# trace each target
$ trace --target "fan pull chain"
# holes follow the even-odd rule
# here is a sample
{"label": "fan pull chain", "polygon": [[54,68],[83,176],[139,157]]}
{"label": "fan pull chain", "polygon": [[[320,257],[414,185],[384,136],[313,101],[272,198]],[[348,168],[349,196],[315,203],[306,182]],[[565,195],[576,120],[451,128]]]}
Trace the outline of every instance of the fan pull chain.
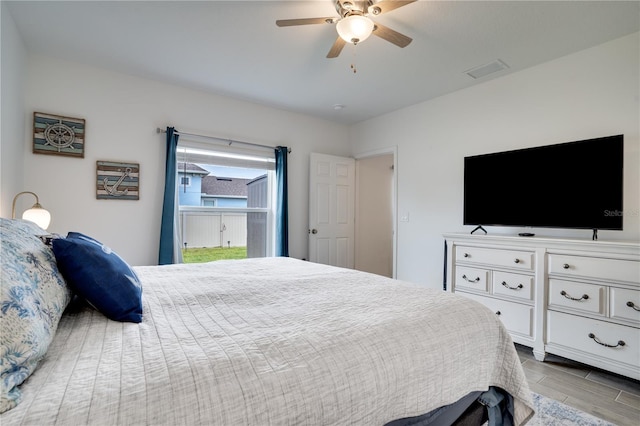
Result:
{"label": "fan pull chain", "polygon": [[357,43],[353,43],[352,58],[352,62],[350,65],[350,67],[354,74],[356,74],[357,73],[357,69],[355,64],[356,62],[356,49]]}

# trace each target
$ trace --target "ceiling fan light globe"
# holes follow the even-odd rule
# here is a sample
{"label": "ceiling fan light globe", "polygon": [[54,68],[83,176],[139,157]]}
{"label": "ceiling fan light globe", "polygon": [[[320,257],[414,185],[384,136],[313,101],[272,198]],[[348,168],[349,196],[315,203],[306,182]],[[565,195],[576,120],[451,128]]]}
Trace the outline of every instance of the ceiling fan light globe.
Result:
{"label": "ceiling fan light globe", "polygon": [[367,17],[359,15],[350,15],[340,20],[336,26],[337,31],[340,37],[347,42],[355,44],[366,40],[371,34],[374,28],[374,23]]}

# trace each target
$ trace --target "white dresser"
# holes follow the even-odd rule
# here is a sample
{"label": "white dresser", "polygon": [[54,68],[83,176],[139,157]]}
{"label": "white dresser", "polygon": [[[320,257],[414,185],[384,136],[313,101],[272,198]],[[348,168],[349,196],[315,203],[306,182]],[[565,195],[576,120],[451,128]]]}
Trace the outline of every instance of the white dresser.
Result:
{"label": "white dresser", "polygon": [[444,234],[447,245],[447,289],[482,303],[499,316],[515,342],[531,347],[537,360],[544,360],[546,353],[551,353],[640,380],[640,244],[631,242],[617,242],[529,237],[457,234]]}

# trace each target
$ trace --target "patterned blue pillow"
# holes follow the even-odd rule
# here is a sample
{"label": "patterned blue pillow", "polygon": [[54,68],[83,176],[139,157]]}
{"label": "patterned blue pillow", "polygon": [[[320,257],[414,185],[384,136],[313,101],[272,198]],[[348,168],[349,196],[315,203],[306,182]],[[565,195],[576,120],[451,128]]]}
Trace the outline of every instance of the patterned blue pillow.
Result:
{"label": "patterned blue pillow", "polygon": [[69,232],[66,238],[55,239],[52,243],[59,270],[65,278],[71,289],[83,298],[99,311],[112,320],[138,323],[142,321],[142,302],[141,298],[142,290],[138,277],[128,264],[107,246],[92,238],[77,232]]}
{"label": "patterned blue pillow", "polygon": [[53,338],[62,314],[71,299],[72,294],[58,270],[53,251],[37,237],[47,233],[32,222],[0,218],[0,238],[1,244],[0,257],[1,271],[0,304],[0,413],[17,406],[22,396],[18,387],[35,369],[44,356]]}

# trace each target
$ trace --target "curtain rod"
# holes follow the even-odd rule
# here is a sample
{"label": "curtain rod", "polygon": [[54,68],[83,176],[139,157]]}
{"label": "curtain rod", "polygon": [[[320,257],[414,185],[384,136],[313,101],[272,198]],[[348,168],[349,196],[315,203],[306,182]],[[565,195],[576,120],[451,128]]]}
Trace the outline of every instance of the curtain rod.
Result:
{"label": "curtain rod", "polygon": [[[268,149],[275,149],[276,147],[254,143],[235,140],[213,136],[196,134],[192,133],[183,132],[175,130],[174,133],[181,135],[191,136],[227,142],[229,146],[233,144],[240,144],[258,147]],[[166,133],[166,130],[160,129],[162,128],[157,128],[157,133]],[[291,153],[291,148],[288,148],[286,152]]]}

